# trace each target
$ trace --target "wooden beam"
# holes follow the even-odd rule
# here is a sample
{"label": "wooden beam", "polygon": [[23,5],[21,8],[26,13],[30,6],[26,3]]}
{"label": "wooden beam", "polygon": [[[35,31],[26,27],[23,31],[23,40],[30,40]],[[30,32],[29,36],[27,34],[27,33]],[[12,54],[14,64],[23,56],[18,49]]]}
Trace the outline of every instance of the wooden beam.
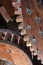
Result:
{"label": "wooden beam", "polygon": [[13,21],[12,20],[8,13],[4,7],[0,7],[0,12],[3,17],[6,21],[8,24],[9,20]]}
{"label": "wooden beam", "polygon": [[12,6],[12,2],[7,0],[0,0],[0,1],[5,8],[8,13],[11,17],[14,15],[14,8]]}

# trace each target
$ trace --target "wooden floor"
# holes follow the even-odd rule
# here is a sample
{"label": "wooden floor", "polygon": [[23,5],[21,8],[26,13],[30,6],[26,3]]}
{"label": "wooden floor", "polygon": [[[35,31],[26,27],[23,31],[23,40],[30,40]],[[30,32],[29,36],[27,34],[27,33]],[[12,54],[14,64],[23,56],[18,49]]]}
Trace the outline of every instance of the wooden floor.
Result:
{"label": "wooden floor", "polygon": [[18,48],[14,46],[13,46],[0,42],[0,59],[9,61],[10,62],[14,62],[15,65],[32,65],[32,63],[29,58],[23,51]]}

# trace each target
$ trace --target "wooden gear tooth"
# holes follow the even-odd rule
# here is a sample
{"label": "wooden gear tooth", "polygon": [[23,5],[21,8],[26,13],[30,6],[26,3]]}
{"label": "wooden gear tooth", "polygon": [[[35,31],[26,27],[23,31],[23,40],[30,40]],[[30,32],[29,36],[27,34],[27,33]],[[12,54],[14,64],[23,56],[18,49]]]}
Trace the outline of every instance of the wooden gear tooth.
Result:
{"label": "wooden gear tooth", "polygon": [[35,56],[38,55],[36,51],[32,54]]}
{"label": "wooden gear tooth", "polygon": [[22,35],[26,35],[27,33],[26,34],[26,29],[22,29],[20,34]]}
{"label": "wooden gear tooth", "polygon": [[24,23],[21,23],[18,25],[18,29],[23,29],[24,27]]}
{"label": "wooden gear tooth", "polygon": [[41,60],[40,57],[37,57],[37,60]]}
{"label": "wooden gear tooth", "polygon": [[36,51],[31,47],[30,46],[30,51],[32,52]]}
{"label": "wooden gear tooth", "polygon": [[18,14],[18,15],[22,14],[22,9],[20,8],[17,9],[16,8],[14,14]]}
{"label": "wooden gear tooth", "polygon": [[27,48],[28,47],[31,47],[32,45],[29,39],[26,43]]}
{"label": "wooden gear tooth", "polygon": [[28,41],[29,40],[29,36],[27,35],[26,35],[23,37],[24,41]]}
{"label": "wooden gear tooth", "polygon": [[23,22],[23,18],[21,17],[17,17],[16,20],[16,22],[20,23],[18,22]]}
{"label": "wooden gear tooth", "polygon": [[13,2],[12,1],[12,6],[16,9],[18,9],[20,7],[21,3],[15,2],[17,3]]}
{"label": "wooden gear tooth", "polygon": [[41,64],[43,64],[43,61],[41,61]]}

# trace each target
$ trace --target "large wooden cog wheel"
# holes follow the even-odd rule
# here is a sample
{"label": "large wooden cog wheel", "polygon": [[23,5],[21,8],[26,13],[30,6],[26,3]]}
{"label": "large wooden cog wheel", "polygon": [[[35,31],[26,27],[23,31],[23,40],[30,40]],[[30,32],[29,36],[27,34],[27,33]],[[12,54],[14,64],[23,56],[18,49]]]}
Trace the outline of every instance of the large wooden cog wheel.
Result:
{"label": "large wooden cog wheel", "polygon": [[[29,57],[21,50],[15,46],[10,45],[11,43],[10,44],[6,43],[0,42],[0,64],[3,65],[32,65],[32,62],[31,62]],[[25,64],[25,62],[26,62],[26,63]]]}
{"label": "large wooden cog wheel", "polygon": [[[32,62],[28,54],[25,52],[27,49],[27,48],[26,49],[24,52],[23,47],[25,49],[24,47],[25,47],[27,46],[24,46],[25,45],[25,43],[23,39],[21,39],[23,38],[18,35],[13,31],[6,29],[0,29],[0,61],[1,65],[4,65],[2,64],[6,65],[10,64],[8,65],[32,65]],[[29,51],[30,50],[28,50],[28,51]],[[26,63],[25,64],[25,62],[26,62]]]}
{"label": "large wooden cog wheel", "polygon": [[14,1],[13,0],[12,5],[15,9],[14,15],[15,14],[20,15],[16,18],[16,22],[21,24],[18,25],[19,30],[21,30],[21,32],[20,33],[23,38],[23,39],[26,43],[27,47],[30,46],[30,50],[33,56],[36,55],[37,55],[37,59],[39,60],[40,58],[42,65],[43,63],[43,3],[42,5],[43,1],[43,0],[17,0],[16,2]]}

